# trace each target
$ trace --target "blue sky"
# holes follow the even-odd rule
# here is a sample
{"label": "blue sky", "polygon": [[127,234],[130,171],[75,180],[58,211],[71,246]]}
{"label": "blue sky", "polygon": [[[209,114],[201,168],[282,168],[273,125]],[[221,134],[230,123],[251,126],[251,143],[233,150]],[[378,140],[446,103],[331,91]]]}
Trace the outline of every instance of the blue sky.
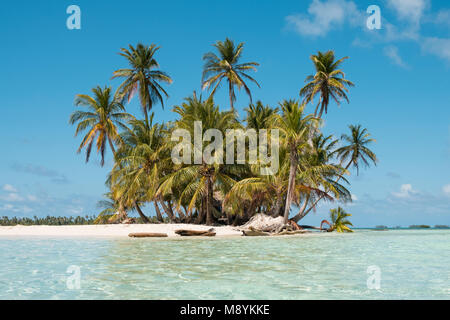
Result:
{"label": "blue sky", "polygon": [[[261,89],[252,86],[253,97],[273,106],[284,98],[297,98],[306,76],[314,71],[309,56],[319,50],[333,49],[338,57],[349,56],[343,67],[347,77],[357,85],[350,92],[350,104],[330,105],[323,132],[339,136],[347,131],[347,125],[359,123],[368,129],[377,141],[372,147],[380,159],[378,165],[349,178],[355,201],[345,206],[353,215],[352,220],[356,226],[428,224],[450,224],[450,95],[448,74],[450,70],[450,7],[447,1],[407,0],[359,1],[335,0],[281,1],[228,1],[225,8],[221,1],[54,1],[15,1],[2,4],[0,23],[2,77],[0,81],[2,92],[0,126],[2,155],[0,159],[0,216],[85,215],[98,213],[95,205],[105,191],[105,177],[111,166],[111,153],[102,169],[95,154],[89,164],[85,164],[83,155],[75,154],[80,141],[74,137],[74,128],[68,125],[69,114],[74,110],[73,102],[75,94],[88,92],[96,85],[110,85],[116,88],[121,82],[110,80],[113,71],[126,65],[125,60],[117,54],[120,48],[139,42],[161,45],[158,57],[161,68],[171,75],[175,82],[167,88],[170,96],[163,111],[159,105],[155,107],[156,119],[163,122],[174,118],[171,108],[200,87],[203,54],[212,49],[211,44],[226,37],[245,42],[244,60],[260,62],[258,72],[254,75],[261,85]],[[381,8],[382,27],[379,31],[366,29],[367,7],[373,3]],[[81,30],[68,30],[66,26],[66,7],[76,3],[81,9]],[[304,223],[317,224],[328,215],[329,205],[323,205],[304,219]],[[227,91],[222,89],[215,100],[222,108],[227,108]],[[248,103],[248,98],[241,92],[235,105],[240,113]],[[128,105],[129,112],[140,116],[137,100]]]}

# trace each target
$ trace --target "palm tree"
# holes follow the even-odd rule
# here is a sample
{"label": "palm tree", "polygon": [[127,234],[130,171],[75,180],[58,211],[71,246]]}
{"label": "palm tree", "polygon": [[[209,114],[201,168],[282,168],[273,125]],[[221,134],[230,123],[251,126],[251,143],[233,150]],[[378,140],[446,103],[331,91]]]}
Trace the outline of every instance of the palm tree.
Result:
{"label": "palm tree", "polygon": [[370,134],[366,128],[362,128],[360,124],[356,125],[348,125],[351,132],[351,136],[344,134],[340,138],[349,144],[345,146],[340,148],[336,151],[342,162],[349,160],[346,169],[348,169],[352,164],[357,170],[357,174],[359,174],[359,168],[360,160],[367,167],[371,166],[370,165],[369,161],[376,165],[377,159],[375,153],[368,148],[367,145],[375,141],[375,139],[370,138]]}
{"label": "palm tree", "polygon": [[89,130],[83,139],[77,151],[79,153],[81,149],[86,148],[86,162],[88,162],[94,141],[96,141],[97,152],[101,154],[101,166],[104,166],[104,159],[107,142],[115,156],[115,151],[114,142],[118,137],[118,128],[127,128],[123,121],[133,118],[131,115],[125,112],[125,108],[117,97],[112,95],[110,87],[101,88],[100,85],[92,89],[93,97],[88,95],[80,94],[76,96],[74,104],[77,106],[87,107],[88,111],[77,110],[71,114],[69,122],[72,125],[78,123],[75,134],[75,136],[87,129]]}
{"label": "palm tree", "polygon": [[331,209],[330,212],[331,224],[331,228],[327,231],[332,231],[336,230],[338,232],[354,232],[347,226],[353,226],[353,224],[347,219],[346,218],[352,215],[347,213],[346,213],[343,208],[339,207],[336,209]]}
{"label": "palm tree", "polygon": [[[232,176],[237,176],[237,172],[243,169],[239,165],[223,164],[217,161],[210,163],[202,156],[200,164],[193,160],[193,164],[182,164],[175,167],[172,174],[165,177],[158,191],[159,195],[163,196],[176,193],[174,189],[184,186],[177,200],[179,208],[184,203],[188,203],[187,211],[191,213],[194,208],[198,208],[198,215],[197,222],[202,224],[206,217],[206,224],[211,225],[213,222],[213,211],[216,211],[213,204],[216,191],[225,195],[235,182]],[[206,130],[213,128],[219,130],[225,137],[226,129],[236,128],[238,125],[234,112],[220,112],[219,107],[214,104],[213,99],[209,99],[202,101],[201,97],[197,99],[195,92],[193,97],[189,98],[180,106],[176,106],[173,110],[182,117],[175,124],[175,128],[185,129],[190,132],[192,138],[194,135],[194,121],[201,121],[203,134]],[[203,148],[210,143],[204,142]],[[196,147],[192,142],[192,151]],[[219,154],[215,153],[213,159]]]}
{"label": "palm tree", "polygon": [[170,84],[173,80],[166,73],[158,69],[159,65],[154,56],[159,49],[154,43],[149,46],[138,43],[136,48],[129,44],[129,49],[122,48],[119,54],[127,59],[130,66],[128,69],[120,69],[115,71],[112,78],[126,78],[120,86],[118,90],[122,98],[126,99],[130,101],[137,91],[139,98],[145,118],[148,122],[148,113],[156,102],[160,102],[164,108],[163,95],[168,97],[167,93],[161,85],[162,82]]}
{"label": "palm tree", "polygon": [[213,88],[210,95],[213,96],[223,80],[226,79],[228,83],[229,97],[231,110],[234,110],[234,102],[236,98],[234,91],[235,85],[239,89],[243,86],[251,101],[252,101],[251,91],[244,80],[246,79],[252,81],[259,87],[258,82],[246,73],[249,70],[256,71],[256,66],[260,65],[255,62],[239,63],[243,51],[244,43],[239,43],[236,47],[233,41],[228,38],[223,42],[218,40],[213,46],[218,50],[218,55],[212,52],[206,53],[203,58],[205,61],[202,78],[202,88],[205,89]]}
{"label": "palm tree", "polygon": [[156,191],[159,186],[159,180],[161,176],[168,173],[167,169],[169,166],[169,151],[166,146],[166,134],[167,130],[165,124],[153,124],[154,113],[152,112],[149,123],[145,120],[134,120],[130,121],[131,129],[126,130],[121,136],[124,143],[118,151],[116,163],[111,174],[112,189],[116,189],[120,197],[124,197],[131,208],[133,206],[144,221],[149,222],[148,218],[144,215],[139,205],[140,202],[153,201],[156,209],[158,220],[162,221],[159,211],[155,196]]}
{"label": "palm tree", "polygon": [[285,223],[288,223],[291,204],[294,197],[295,183],[299,162],[300,154],[304,152],[310,147],[309,141],[310,133],[318,127],[318,119],[314,118],[312,114],[304,115],[305,104],[299,105],[298,101],[290,100],[285,100],[280,104],[281,110],[281,114],[275,114],[272,119],[274,129],[278,129],[280,133],[281,145],[287,149],[289,153],[290,164],[288,185],[284,215],[284,219]]}
{"label": "palm tree", "polygon": [[[297,178],[299,183],[310,186],[312,188],[325,190],[320,192],[304,192],[303,204],[300,208],[299,213],[290,219],[296,223],[300,220],[307,214],[306,209],[308,205],[319,199],[327,199],[331,201],[336,199],[347,200],[351,198],[351,194],[345,187],[335,180],[335,176],[340,176],[345,169],[339,165],[332,163],[333,158],[336,151],[335,147],[339,140],[333,140],[331,135],[326,137],[320,133],[312,137],[312,152],[305,155],[300,163],[299,168],[300,173]],[[344,179],[347,183],[349,182]]]}
{"label": "palm tree", "polygon": [[352,82],[346,79],[343,71],[339,69],[340,65],[349,57],[345,57],[335,61],[334,51],[331,50],[324,53],[319,51],[317,55],[311,55],[311,61],[312,59],[316,71],[315,75],[309,75],[304,81],[308,83],[300,90],[300,96],[304,98],[303,102],[308,103],[313,101],[316,95],[320,95],[318,103],[316,106],[314,115],[321,118],[324,111],[327,113],[328,106],[331,98],[339,105],[341,100],[344,99],[349,102],[347,95],[348,90],[347,87],[355,86]]}
{"label": "palm tree", "polygon": [[245,120],[247,124],[247,128],[254,128],[257,132],[261,129],[268,129],[270,126],[270,120],[272,116],[278,112],[278,108],[273,109],[269,106],[264,106],[261,101],[257,101],[256,104],[249,104],[248,108],[245,109],[247,115]]}
{"label": "palm tree", "polygon": [[[357,170],[357,174],[359,174],[359,165],[361,160],[367,167],[370,165],[370,161],[376,165],[377,159],[375,153],[368,148],[367,145],[375,141],[375,139],[370,138],[370,134],[366,128],[362,128],[361,125],[348,125],[351,132],[350,135],[343,134],[340,139],[345,141],[349,144],[340,148],[333,152],[340,158],[341,166],[345,161],[349,161],[346,166],[344,172],[346,172],[352,164]],[[321,196],[313,203],[309,209],[304,212],[304,216],[312,210],[322,198]],[[343,178],[343,174],[339,174],[335,182],[338,183],[339,180]]]}

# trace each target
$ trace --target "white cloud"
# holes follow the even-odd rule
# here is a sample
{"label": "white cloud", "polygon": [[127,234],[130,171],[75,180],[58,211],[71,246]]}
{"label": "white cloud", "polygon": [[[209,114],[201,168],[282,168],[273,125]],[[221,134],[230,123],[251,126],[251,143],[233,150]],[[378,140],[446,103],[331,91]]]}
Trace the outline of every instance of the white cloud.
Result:
{"label": "white cloud", "polygon": [[6,195],[0,196],[0,199],[5,201],[8,202],[20,202],[24,200],[19,194],[15,193],[9,193]]}
{"label": "white cloud", "polygon": [[362,26],[361,14],[353,1],[339,0],[329,0],[323,1],[317,0],[313,0],[308,9],[308,15],[303,14],[291,15],[286,17],[286,20],[289,26],[293,27],[299,34],[306,36],[325,36],[332,28],[340,26],[347,22],[353,25],[360,23]]}
{"label": "white cloud", "polygon": [[358,197],[354,194],[351,194],[351,197],[352,201],[358,201]]}
{"label": "white cloud", "polygon": [[28,195],[27,198],[29,201],[34,202],[38,200],[38,198],[36,196],[32,195]]}
{"label": "white cloud", "polygon": [[429,37],[425,37],[421,43],[421,47],[424,52],[428,53],[433,54],[450,62],[450,39],[446,38]]}
{"label": "white cloud", "polygon": [[438,12],[435,19],[434,18],[434,22],[438,24],[442,24],[450,26],[450,9],[443,9]]}
{"label": "white cloud", "polygon": [[400,188],[400,192],[392,192],[392,195],[397,198],[408,198],[414,195],[418,194],[418,192],[414,190],[413,189],[411,184],[402,184]]}
{"label": "white cloud", "polygon": [[395,64],[403,68],[407,68],[408,67],[399,54],[398,49],[396,46],[386,46],[383,51],[386,56]]}
{"label": "white cloud", "polygon": [[14,193],[18,192],[16,188],[15,189],[12,185],[8,184],[4,184],[6,185],[3,185],[2,189],[5,191],[10,192],[14,192]]}
{"label": "white cloud", "polygon": [[25,205],[21,206],[17,206],[9,204],[6,204],[0,207],[0,211],[4,211],[7,213],[24,213],[26,214],[34,211],[33,209]]}
{"label": "white cloud", "polygon": [[443,193],[448,196],[450,196],[450,184],[446,184],[448,185],[444,185],[442,188]]}
{"label": "white cloud", "polygon": [[410,22],[414,26],[417,28],[420,26],[420,23],[425,11],[429,6],[429,0],[388,0],[388,6],[395,10],[399,19]]}

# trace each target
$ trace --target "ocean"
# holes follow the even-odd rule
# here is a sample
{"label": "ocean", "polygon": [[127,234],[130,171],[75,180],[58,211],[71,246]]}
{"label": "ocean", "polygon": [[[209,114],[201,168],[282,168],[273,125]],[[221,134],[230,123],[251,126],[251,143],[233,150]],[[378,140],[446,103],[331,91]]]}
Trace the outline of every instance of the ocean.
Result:
{"label": "ocean", "polygon": [[351,234],[328,233],[303,236],[187,239],[59,238],[29,237],[0,237],[0,299],[450,299],[450,230],[391,230],[387,231],[357,230]]}

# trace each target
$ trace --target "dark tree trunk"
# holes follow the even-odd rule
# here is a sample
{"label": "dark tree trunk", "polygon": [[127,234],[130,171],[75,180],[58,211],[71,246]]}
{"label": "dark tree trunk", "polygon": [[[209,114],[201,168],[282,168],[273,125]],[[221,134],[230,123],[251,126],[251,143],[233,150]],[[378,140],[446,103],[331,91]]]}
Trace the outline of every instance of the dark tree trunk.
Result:
{"label": "dark tree trunk", "polygon": [[145,217],[145,215],[142,211],[139,205],[135,202],[134,201],[134,205],[139,215],[145,223],[150,223],[150,221],[146,215]]}
{"label": "dark tree trunk", "polygon": [[207,193],[206,202],[206,223],[207,225],[211,225],[213,224],[212,213],[212,209],[211,211],[212,205],[212,193],[211,178],[209,175],[206,180]]}
{"label": "dark tree trunk", "polygon": [[304,213],[310,197],[310,195],[308,194],[305,199],[304,203],[300,209],[299,213],[291,219],[293,221],[297,223],[297,222],[303,218],[305,214]]}
{"label": "dark tree trunk", "polygon": [[285,209],[284,214],[284,220],[285,224],[287,224],[289,219],[290,208],[292,200],[294,190],[295,186],[295,181],[297,162],[294,146],[291,146],[290,165],[289,178]]}
{"label": "dark tree trunk", "polygon": [[171,222],[174,222],[175,220],[175,218],[171,210],[170,211],[168,207],[165,203],[163,199],[159,199],[160,203],[163,208],[163,209],[169,218]]}
{"label": "dark tree trunk", "polygon": [[199,210],[196,222],[198,224],[203,224],[205,216],[205,205],[206,201],[205,196],[202,196],[200,209]]}
{"label": "dark tree trunk", "polygon": [[157,201],[153,201],[156,213],[157,219],[159,222],[163,222],[163,218],[159,207],[157,203]]}
{"label": "dark tree trunk", "polygon": [[[314,209],[317,204],[324,196],[320,196],[311,206],[310,208],[305,211],[302,217],[302,218],[308,214],[312,209]],[[345,168],[347,171],[350,166],[352,162],[351,159],[350,161]],[[339,176],[336,180],[335,182],[337,183],[340,179],[343,176]]]}
{"label": "dark tree trunk", "polygon": [[274,217],[278,217],[280,214],[281,207],[282,205],[282,199],[283,201],[281,194],[277,194],[276,196],[276,200],[275,205],[272,211],[272,214],[270,214]]}

